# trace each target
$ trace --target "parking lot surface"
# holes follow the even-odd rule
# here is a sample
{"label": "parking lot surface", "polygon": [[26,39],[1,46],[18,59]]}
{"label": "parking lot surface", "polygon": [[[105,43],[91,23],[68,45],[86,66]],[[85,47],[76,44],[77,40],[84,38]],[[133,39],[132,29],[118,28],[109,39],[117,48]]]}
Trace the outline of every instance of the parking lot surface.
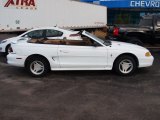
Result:
{"label": "parking lot surface", "polygon": [[160,120],[160,50],[152,50],[152,53],[155,58],[154,65],[149,68],[140,69],[132,76],[127,77],[117,76],[114,72],[110,71],[67,71],[53,72],[49,73],[46,77],[40,78],[33,78],[22,68],[13,67],[6,64],[6,58],[2,55],[0,55],[0,120]]}

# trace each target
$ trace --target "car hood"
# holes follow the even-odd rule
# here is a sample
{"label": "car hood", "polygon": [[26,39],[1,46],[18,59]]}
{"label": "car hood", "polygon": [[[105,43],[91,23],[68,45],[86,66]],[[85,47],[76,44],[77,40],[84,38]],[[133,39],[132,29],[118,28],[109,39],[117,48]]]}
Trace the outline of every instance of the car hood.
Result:
{"label": "car hood", "polygon": [[141,46],[129,43],[121,42],[115,41],[111,41],[111,44],[113,45],[111,45],[113,49],[124,50],[134,51],[138,51],[143,50],[141,51],[146,51],[147,49]]}
{"label": "car hood", "polygon": [[4,39],[0,41],[0,44],[6,44],[6,45],[11,43],[15,41],[16,41],[16,37],[12,37],[10,38]]}

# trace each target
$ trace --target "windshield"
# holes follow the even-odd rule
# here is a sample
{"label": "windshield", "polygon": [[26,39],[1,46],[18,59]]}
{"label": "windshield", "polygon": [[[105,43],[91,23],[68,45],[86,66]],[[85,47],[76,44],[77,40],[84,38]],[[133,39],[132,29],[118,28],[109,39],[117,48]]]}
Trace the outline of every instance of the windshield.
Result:
{"label": "windshield", "polygon": [[107,40],[103,40],[88,32],[86,30],[85,33],[86,34],[91,37],[93,38],[91,39],[94,39],[107,46],[111,44],[111,41]]}
{"label": "windshield", "polygon": [[85,30],[85,34],[87,34],[87,35],[92,37],[92,38],[97,40],[98,41],[102,43],[103,43],[105,42],[101,39],[90,33],[86,31]]}

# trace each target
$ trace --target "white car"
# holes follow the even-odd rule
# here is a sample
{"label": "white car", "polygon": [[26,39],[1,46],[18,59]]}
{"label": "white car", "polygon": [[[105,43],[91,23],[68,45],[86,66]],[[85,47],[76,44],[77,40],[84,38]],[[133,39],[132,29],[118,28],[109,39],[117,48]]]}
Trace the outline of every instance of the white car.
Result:
{"label": "white car", "polygon": [[127,43],[111,41],[104,41],[85,31],[82,31],[82,40],[67,40],[63,39],[63,40],[56,39],[40,41],[31,40],[27,41],[19,41],[13,44],[10,50],[10,54],[7,57],[7,62],[11,65],[20,67],[24,67],[28,70],[31,75],[36,76],[43,76],[51,70],[55,71],[60,70],[110,70],[114,69],[118,73],[121,75],[131,75],[137,68],[146,67],[152,66],[154,58],[151,54],[147,49],[137,45]]}
{"label": "white car", "polygon": [[81,38],[78,33],[78,31],[74,31],[62,29],[57,27],[46,27],[44,28],[38,28],[30,30],[16,37],[14,37],[0,41],[0,52],[2,52],[8,54],[8,50],[12,42],[14,42],[18,40],[27,40],[31,38],[40,38],[55,39],[62,39],[67,38],[65,39],[81,40]]}

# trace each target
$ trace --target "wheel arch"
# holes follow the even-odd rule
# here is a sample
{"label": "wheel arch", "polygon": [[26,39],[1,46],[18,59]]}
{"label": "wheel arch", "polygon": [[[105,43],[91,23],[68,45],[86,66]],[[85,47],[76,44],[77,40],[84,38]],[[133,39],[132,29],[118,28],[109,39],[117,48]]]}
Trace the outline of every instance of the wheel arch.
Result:
{"label": "wheel arch", "polygon": [[113,67],[111,68],[114,68],[116,61],[121,57],[127,55],[133,57],[134,61],[135,60],[137,68],[139,65],[139,61],[136,55],[135,55],[131,53],[122,53],[124,54],[119,54],[121,55],[117,56],[113,63]]}
{"label": "wheel arch", "polygon": [[7,49],[11,46],[10,42],[9,44],[7,44],[5,48],[5,52],[7,52]]}
{"label": "wheel arch", "polygon": [[48,64],[50,69],[51,69],[51,66],[49,61],[45,56],[38,54],[33,54],[29,56],[28,56],[25,61],[25,65],[24,63],[25,67],[26,67],[28,63],[28,62],[30,59],[35,57],[44,58]]}

